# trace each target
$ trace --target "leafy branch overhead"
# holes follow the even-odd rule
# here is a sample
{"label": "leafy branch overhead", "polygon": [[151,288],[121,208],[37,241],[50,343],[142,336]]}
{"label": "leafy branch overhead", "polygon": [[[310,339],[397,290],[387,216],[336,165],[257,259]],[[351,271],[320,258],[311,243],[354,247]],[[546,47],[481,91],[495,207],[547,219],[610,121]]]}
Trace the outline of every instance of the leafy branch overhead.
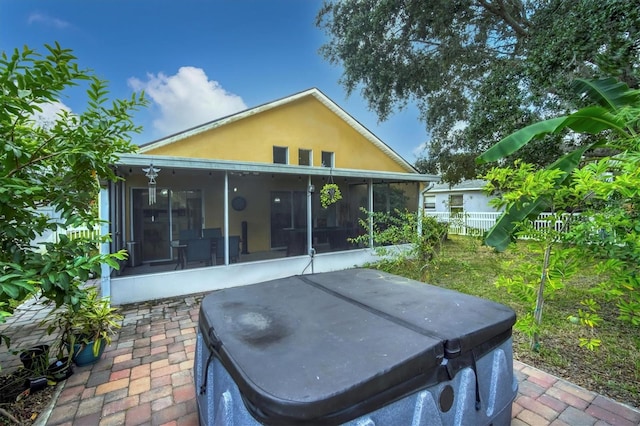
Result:
{"label": "leafy branch overhead", "polygon": [[[82,224],[91,227],[97,224],[97,198],[101,181],[118,179],[110,166],[117,161],[118,153],[134,152],[137,147],[130,142],[130,134],[141,129],[132,122],[132,112],[146,104],[143,95],[109,102],[107,84],[87,70],[81,69],[71,51],[56,45],[46,47],[44,56],[26,47],[11,53],[3,52],[0,59],[0,154],[0,322],[12,312],[12,303],[37,292],[59,305],[65,303],[75,307],[79,300],[74,283],[86,280],[91,272],[99,272],[101,261],[116,266],[123,253],[106,256],[96,254],[96,245],[105,238],[71,240],[62,236],[59,241],[36,247],[31,245],[35,237],[58,229]],[[60,102],[66,92],[77,86],[86,88],[87,105],[84,111],[72,112]],[[61,219],[54,221],[37,209],[47,207],[58,213]],[[57,109],[55,116],[48,116],[43,112]]]}
{"label": "leafy branch overhead", "polygon": [[[512,154],[534,140],[549,134],[558,133],[566,129],[598,136],[590,142],[564,155],[547,167],[548,170],[559,170],[563,172],[556,178],[556,187],[561,186],[580,163],[587,151],[606,146],[616,146],[616,141],[633,139],[637,130],[637,116],[624,114],[627,108],[640,106],[640,91],[629,89],[626,84],[618,82],[612,78],[594,80],[576,80],[574,87],[598,105],[584,108],[568,115],[542,121],[523,128],[505,138],[478,157],[477,162],[481,164],[498,161]],[[510,205],[486,236],[486,243],[501,251],[505,250],[512,239],[516,224],[526,218],[533,218],[547,207],[550,201],[545,197],[532,197],[522,200],[518,205]]]}
{"label": "leafy branch overhead", "polygon": [[[382,121],[386,119],[397,109],[415,103],[425,124],[426,149],[416,165],[423,172],[442,174],[447,182],[476,178],[485,166],[474,164],[475,157],[516,130],[551,116],[561,115],[584,106],[584,102],[570,87],[575,78],[591,79],[612,75],[634,89],[640,84],[640,10],[635,3],[624,0],[582,1],[553,0],[544,2],[491,0],[418,0],[396,1],[362,0],[326,0],[316,18],[316,25],[324,30],[329,39],[319,51],[330,63],[340,65],[344,71],[340,80],[349,94],[359,91]],[[564,141],[559,133],[551,133],[513,154],[529,163],[544,167],[569,150],[582,145],[589,138]]]}

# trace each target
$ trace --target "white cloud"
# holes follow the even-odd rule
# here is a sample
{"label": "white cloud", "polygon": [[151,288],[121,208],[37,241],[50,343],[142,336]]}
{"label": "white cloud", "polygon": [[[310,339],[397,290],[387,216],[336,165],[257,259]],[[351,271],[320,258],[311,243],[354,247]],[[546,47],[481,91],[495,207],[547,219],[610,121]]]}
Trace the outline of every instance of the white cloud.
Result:
{"label": "white cloud", "polygon": [[28,23],[30,24],[37,23],[41,23],[47,25],[52,26],[59,29],[63,29],[69,26],[69,23],[63,20],[43,14],[39,13],[32,13],[28,18]]}
{"label": "white cloud", "polygon": [[420,144],[412,149],[411,152],[416,158],[421,158],[425,153],[425,149],[427,148],[428,144],[429,141],[425,141]]}
{"label": "white cloud", "polygon": [[58,114],[63,110],[71,113],[71,109],[62,102],[57,101],[38,105],[42,110],[41,112],[35,112],[32,117],[36,125],[41,127],[47,129],[53,126],[55,122],[59,119]]}
{"label": "white cloud", "polygon": [[247,108],[241,97],[224,90],[217,81],[210,80],[201,68],[191,67],[181,67],[176,75],[168,76],[161,74],[147,74],[147,81],[142,81],[134,77],[128,80],[129,86],[137,91],[144,90],[146,95],[159,107],[160,117],[154,120],[153,127],[164,134],[172,134],[237,112]]}

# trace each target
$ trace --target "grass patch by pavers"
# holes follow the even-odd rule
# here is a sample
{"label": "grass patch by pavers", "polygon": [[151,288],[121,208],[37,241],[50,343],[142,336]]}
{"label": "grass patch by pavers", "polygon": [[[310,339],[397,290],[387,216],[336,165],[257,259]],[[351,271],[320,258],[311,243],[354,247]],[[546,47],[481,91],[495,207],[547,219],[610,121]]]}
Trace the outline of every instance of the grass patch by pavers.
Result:
{"label": "grass patch by pavers", "polygon": [[[602,346],[594,352],[579,346],[579,338],[590,336],[589,330],[568,320],[569,316],[576,315],[581,300],[593,296],[588,291],[596,282],[592,269],[586,266],[568,282],[566,288],[557,292],[553,298],[545,300],[541,338],[540,352],[534,352],[529,349],[530,339],[515,329],[513,341],[514,358],[616,400],[640,408],[640,328],[618,321],[616,308],[601,301],[602,310],[600,314],[605,320],[601,326],[595,329],[595,337],[602,340]],[[497,253],[491,248],[482,245],[479,239],[460,236],[451,236],[444,244],[441,255],[425,266],[406,262],[402,264],[392,263],[383,263],[373,266],[395,274],[496,301],[510,306],[521,316],[527,308],[503,288],[498,288],[495,284],[497,277],[506,272],[504,262],[514,257],[510,252]],[[517,243],[526,246],[527,242]]]}

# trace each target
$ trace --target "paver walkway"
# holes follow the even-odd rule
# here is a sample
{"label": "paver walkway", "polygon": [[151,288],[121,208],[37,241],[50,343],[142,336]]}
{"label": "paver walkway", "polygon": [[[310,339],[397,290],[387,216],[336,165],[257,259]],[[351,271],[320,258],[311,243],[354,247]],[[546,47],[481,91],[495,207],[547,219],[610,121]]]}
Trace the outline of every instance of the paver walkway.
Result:
{"label": "paver walkway", "polygon": [[[193,365],[200,297],[190,296],[123,307],[124,321],[123,328],[97,364],[85,367],[76,367],[74,375],[61,384],[52,408],[40,416],[39,425],[148,425],[197,426],[198,422],[193,375]],[[519,382],[519,391],[512,410],[512,425],[557,425],[586,426],[617,425],[632,426],[640,424],[640,411],[596,394],[525,364],[515,361],[514,369]],[[13,336],[13,347],[27,347],[47,341],[44,331],[37,325],[44,314],[36,305],[26,304],[0,329]],[[3,348],[0,352],[0,364],[5,370],[17,367],[20,361]]]}

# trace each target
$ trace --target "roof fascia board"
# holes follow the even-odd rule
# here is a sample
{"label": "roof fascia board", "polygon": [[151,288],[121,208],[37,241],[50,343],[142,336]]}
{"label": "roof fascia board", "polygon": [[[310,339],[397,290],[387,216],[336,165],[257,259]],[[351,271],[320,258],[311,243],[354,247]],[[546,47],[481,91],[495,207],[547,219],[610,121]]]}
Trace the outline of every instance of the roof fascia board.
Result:
{"label": "roof fascia board", "polygon": [[399,165],[403,168],[410,172],[418,172],[415,168],[403,158],[394,151],[374,134],[333,101],[317,89],[312,89],[311,94],[333,112],[346,122],[372,144],[382,151]]}
{"label": "roof fascia board", "polygon": [[202,159],[179,157],[136,154],[120,154],[120,158],[116,165],[123,166],[148,166],[152,164],[156,167],[216,171],[290,174],[295,175],[326,176],[330,175],[344,177],[367,178],[390,180],[432,182],[440,181],[440,176],[415,173],[406,173],[362,170],[304,166],[260,163]]}

